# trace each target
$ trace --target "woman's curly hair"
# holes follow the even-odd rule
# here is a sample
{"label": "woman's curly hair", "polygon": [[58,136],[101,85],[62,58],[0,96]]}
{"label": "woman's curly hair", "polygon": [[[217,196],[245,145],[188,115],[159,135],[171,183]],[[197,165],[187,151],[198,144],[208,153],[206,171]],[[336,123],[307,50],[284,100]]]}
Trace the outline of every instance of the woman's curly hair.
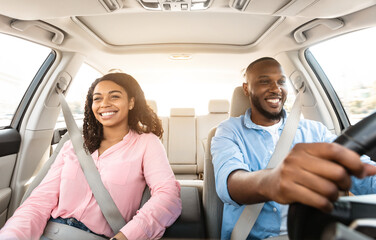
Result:
{"label": "woman's curly hair", "polygon": [[128,117],[128,122],[129,128],[135,131],[139,134],[152,132],[161,139],[163,132],[161,121],[156,114],[147,103],[143,92],[137,81],[130,75],[123,73],[109,73],[94,81],[88,91],[85,104],[84,120],[83,124],[84,146],[88,152],[92,153],[100,147],[101,142],[103,139],[103,125],[96,119],[92,110],[93,98],[93,93],[94,89],[99,82],[106,81],[111,81],[123,87],[128,95],[128,100],[134,97],[134,106],[132,110],[129,110]]}

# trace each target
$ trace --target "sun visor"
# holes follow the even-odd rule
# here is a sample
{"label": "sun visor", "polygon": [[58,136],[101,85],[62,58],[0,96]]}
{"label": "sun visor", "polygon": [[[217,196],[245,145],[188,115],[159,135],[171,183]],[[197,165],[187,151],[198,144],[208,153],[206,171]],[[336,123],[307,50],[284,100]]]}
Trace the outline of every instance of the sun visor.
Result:
{"label": "sun visor", "polygon": [[[48,19],[64,17],[77,16],[85,16],[109,13],[117,10],[123,8],[123,4],[122,0],[99,0],[95,1],[91,0],[63,0],[65,1],[57,0],[51,0],[47,1],[41,0],[21,0],[13,1],[10,5],[8,0],[0,0],[0,14],[14,18],[24,20],[31,20]],[[20,11],[20,9],[24,9],[24,11]]]}

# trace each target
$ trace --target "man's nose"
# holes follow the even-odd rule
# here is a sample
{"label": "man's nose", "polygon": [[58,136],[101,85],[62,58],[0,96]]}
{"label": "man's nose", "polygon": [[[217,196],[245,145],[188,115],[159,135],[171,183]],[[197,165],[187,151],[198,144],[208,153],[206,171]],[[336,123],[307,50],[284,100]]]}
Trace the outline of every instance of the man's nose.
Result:
{"label": "man's nose", "polygon": [[277,82],[272,82],[270,85],[270,91],[272,92],[276,92],[280,93],[282,92],[281,88],[278,84]]}

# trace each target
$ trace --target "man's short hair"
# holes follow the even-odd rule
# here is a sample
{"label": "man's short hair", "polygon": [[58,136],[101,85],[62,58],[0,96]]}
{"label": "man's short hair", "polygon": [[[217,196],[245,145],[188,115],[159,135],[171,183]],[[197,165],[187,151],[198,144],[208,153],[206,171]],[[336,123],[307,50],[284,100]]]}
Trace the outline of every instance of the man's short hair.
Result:
{"label": "man's short hair", "polygon": [[264,57],[260,58],[256,60],[249,64],[247,68],[246,69],[245,74],[244,72],[244,77],[246,77],[246,74],[250,72],[253,66],[257,63],[265,61],[274,61],[278,63],[279,62],[275,59],[271,57]]}

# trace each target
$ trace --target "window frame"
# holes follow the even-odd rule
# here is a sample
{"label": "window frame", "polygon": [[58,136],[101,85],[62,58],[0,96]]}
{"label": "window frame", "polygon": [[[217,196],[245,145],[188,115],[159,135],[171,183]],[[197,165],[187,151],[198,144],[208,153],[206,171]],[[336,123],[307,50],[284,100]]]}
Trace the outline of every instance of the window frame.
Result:
{"label": "window frame", "polygon": [[336,116],[340,126],[341,131],[342,131],[352,125],[351,124],[345,109],[329,79],[309,49],[308,47],[304,52],[304,56],[309,66],[312,70],[321,86],[325,93],[327,97]]}
{"label": "window frame", "polygon": [[17,129],[17,131],[19,131],[24,116],[28,107],[29,107],[30,103],[42,81],[53,64],[56,59],[56,55],[57,56],[55,51],[51,49],[51,51],[44,62],[43,62],[41,66],[32,80],[30,84],[20,102],[16,110],[9,127],[4,127],[6,128],[10,128]]}

